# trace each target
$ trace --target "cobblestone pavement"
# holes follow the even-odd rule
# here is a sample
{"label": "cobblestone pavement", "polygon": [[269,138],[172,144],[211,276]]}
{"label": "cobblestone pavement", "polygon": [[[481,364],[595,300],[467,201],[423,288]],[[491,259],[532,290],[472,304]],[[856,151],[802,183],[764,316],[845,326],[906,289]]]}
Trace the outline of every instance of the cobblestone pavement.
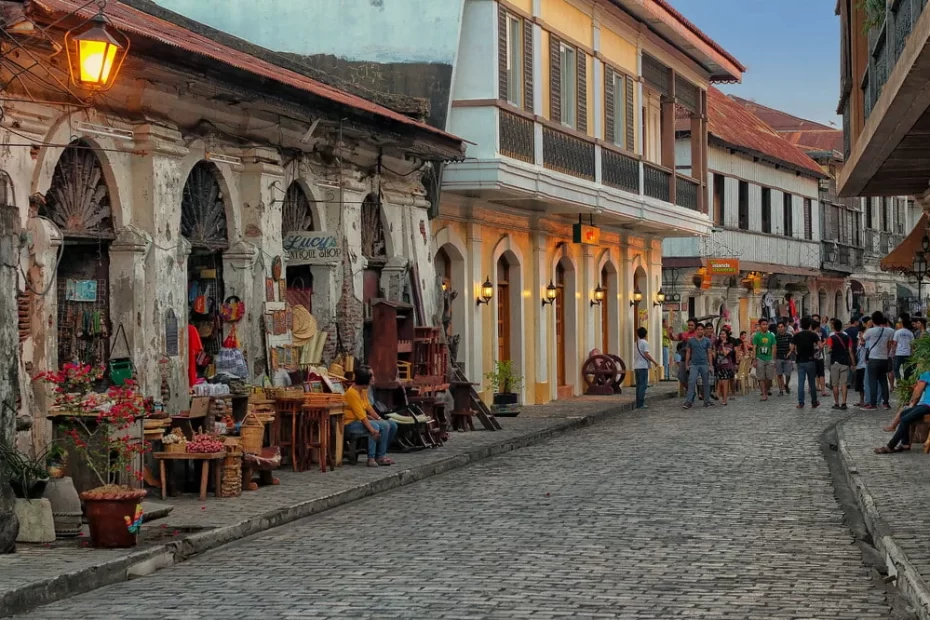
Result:
{"label": "cobblestone pavement", "polygon": [[661,405],[282,527],[209,553],[146,578],[112,586],[36,610],[26,618],[208,619],[309,618],[599,618],[870,619],[890,617],[884,590],[869,577],[835,502],[829,471],[818,449],[819,434],[839,417],[828,409],[798,411],[786,397],[762,405],[751,395],[725,407],[684,411],[675,404]]}

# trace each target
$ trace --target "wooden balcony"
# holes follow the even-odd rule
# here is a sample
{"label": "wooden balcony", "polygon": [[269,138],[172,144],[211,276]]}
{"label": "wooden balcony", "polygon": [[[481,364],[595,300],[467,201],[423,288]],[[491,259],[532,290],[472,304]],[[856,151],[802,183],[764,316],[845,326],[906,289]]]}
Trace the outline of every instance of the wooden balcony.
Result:
{"label": "wooden balcony", "polygon": [[831,241],[822,241],[822,266],[824,270],[828,270],[851,274],[860,270],[863,266],[863,249],[848,244]]}

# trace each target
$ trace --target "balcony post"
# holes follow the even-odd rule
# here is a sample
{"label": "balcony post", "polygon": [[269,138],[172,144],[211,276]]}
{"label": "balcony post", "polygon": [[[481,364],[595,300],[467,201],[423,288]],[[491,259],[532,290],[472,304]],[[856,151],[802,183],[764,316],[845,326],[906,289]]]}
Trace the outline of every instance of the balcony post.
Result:
{"label": "balcony post", "polygon": [[676,204],[676,178],[677,174],[675,164],[675,73],[674,69],[669,69],[669,90],[668,97],[663,97],[661,103],[661,164],[672,171],[669,181],[669,200],[670,204]]}
{"label": "balcony post", "polygon": [[702,213],[707,214],[707,169],[706,150],[707,146],[706,107],[706,92],[701,90],[698,102],[699,110],[691,115],[691,176],[698,182],[697,203],[697,210]]}

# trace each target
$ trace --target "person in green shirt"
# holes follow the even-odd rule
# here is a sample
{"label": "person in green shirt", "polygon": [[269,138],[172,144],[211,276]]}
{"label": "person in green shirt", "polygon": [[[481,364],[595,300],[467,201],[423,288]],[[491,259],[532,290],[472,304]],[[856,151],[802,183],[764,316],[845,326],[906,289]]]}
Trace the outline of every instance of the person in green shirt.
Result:
{"label": "person in green shirt", "polygon": [[760,385],[762,402],[768,400],[768,396],[771,385],[775,378],[774,352],[776,344],[776,339],[774,334],[768,330],[768,321],[760,318],[759,325],[759,331],[755,333],[752,340],[754,355],[753,365],[756,371],[756,378]]}

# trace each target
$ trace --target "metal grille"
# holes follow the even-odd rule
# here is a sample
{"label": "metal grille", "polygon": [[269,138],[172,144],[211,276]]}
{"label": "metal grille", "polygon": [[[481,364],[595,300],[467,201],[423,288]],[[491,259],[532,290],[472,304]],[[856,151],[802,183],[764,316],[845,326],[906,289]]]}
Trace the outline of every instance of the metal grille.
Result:
{"label": "metal grille", "polygon": [[67,237],[111,239],[114,235],[109,193],[100,162],[88,143],[82,140],[75,140],[63,151],[54,170],[51,185],[45,196],[45,204],[39,208],[39,214],[52,220]]}
{"label": "metal grille", "polygon": [[666,96],[670,93],[669,84],[669,70],[662,62],[647,54],[643,54],[642,59],[642,71],[643,77],[649,85],[661,94]]}
{"label": "metal grille", "polygon": [[499,110],[500,134],[500,151],[502,155],[533,164],[535,160],[535,134],[533,121],[504,110]]}
{"label": "metal grille", "polygon": [[676,102],[693,112],[697,113],[699,109],[699,91],[697,87],[679,75],[675,76],[675,86]]}
{"label": "metal grille", "polygon": [[644,173],[644,191],[645,195],[665,202],[669,202],[670,196],[670,185],[671,175],[672,174],[643,161]]}
{"label": "metal grille", "polygon": [[593,180],[595,175],[595,149],[593,144],[567,134],[548,127],[543,127],[543,163],[546,168],[585,179]]}
{"label": "metal grille", "polygon": [[691,180],[680,176],[676,178],[676,205],[692,210],[698,210],[698,184]]}
{"label": "metal grille", "polygon": [[298,182],[294,181],[288,187],[282,207],[282,233],[311,231],[315,230],[310,202],[306,194]]}
{"label": "metal grille", "polygon": [[214,164],[203,161],[195,165],[187,179],[183,190],[181,228],[181,234],[190,241],[194,248],[217,250],[228,247],[227,224],[223,195],[217,179],[218,173]]}
{"label": "metal grille", "polygon": [[608,186],[628,191],[635,194],[640,194],[639,171],[639,160],[605,148],[602,152],[602,183]]}
{"label": "metal grille", "polygon": [[911,4],[910,0],[904,0],[898,4],[894,17],[894,52],[893,59],[895,63],[899,59],[913,26]]}
{"label": "metal grille", "polygon": [[864,116],[866,119],[870,116],[872,108],[872,97],[869,85],[869,76],[867,73],[862,86],[863,96]]}
{"label": "metal grille", "polygon": [[871,102],[873,107],[878,100],[884,86],[887,81],[889,70],[889,64],[887,38],[882,38],[879,42],[873,54],[873,59],[874,77],[870,75]]}

